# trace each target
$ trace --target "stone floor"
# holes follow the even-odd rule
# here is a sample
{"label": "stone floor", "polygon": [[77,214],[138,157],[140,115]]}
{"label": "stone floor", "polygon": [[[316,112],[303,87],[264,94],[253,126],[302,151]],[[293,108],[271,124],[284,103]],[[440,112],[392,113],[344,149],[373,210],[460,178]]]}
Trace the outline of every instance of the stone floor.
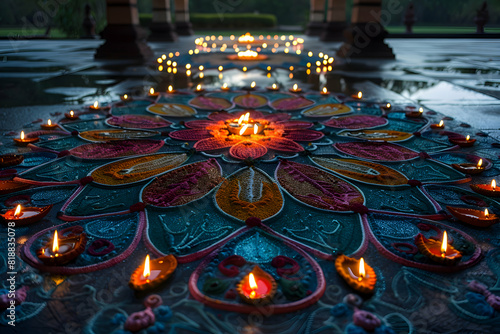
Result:
{"label": "stone floor", "polygon": [[[448,39],[388,39],[388,43],[396,55],[396,61],[382,61],[364,60],[338,66],[326,79],[329,86],[339,89],[348,94],[361,89],[367,98],[416,103],[467,123],[490,134],[493,138],[500,139],[500,43],[496,40]],[[154,84],[158,73],[151,67],[123,62],[98,62],[93,59],[94,50],[103,42],[98,40],[11,40],[2,40],[0,46],[0,131],[18,130],[25,126],[26,120],[45,119],[58,112],[64,112],[83,103],[89,103],[97,99],[103,102],[116,99],[118,95],[139,87]],[[183,37],[174,43],[149,43],[157,56],[173,51],[185,52],[193,47],[194,37]],[[305,49],[332,54],[339,47],[340,43],[324,43],[315,38],[305,36]]]}

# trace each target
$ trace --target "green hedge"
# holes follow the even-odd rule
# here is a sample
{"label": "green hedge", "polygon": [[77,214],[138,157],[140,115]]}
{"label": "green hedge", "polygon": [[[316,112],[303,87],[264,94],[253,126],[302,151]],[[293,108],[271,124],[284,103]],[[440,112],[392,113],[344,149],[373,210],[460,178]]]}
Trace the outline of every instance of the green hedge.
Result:
{"label": "green hedge", "polygon": [[[194,28],[224,29],[243,28],[271,28],[276,26],[277,22],[276,16],[271,14],[235,13],[220,15],[215,13],[213,14],[191,13],[190,20]],[[152,18],[152,14],[148,13],[140,13],[139,17],[141,25],[147,27],[151,24]]]}

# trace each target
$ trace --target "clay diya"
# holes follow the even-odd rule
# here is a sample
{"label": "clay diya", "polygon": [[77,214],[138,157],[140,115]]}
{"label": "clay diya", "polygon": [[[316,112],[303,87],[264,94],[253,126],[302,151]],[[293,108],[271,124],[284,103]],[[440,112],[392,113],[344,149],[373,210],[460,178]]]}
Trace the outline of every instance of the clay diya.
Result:
{"label": "clay diya", "polygon": [[498,190],[497,189],[496,184],[496,180],[493,179],[490,185],[486,184],[478,184],[472,185],[471,183],[470,187],[473,191],[482,195],[488,196],[491,197],[500,197],[500,191]]}
{"label": "clay diya", "polygon": [[198,84],[194,90],[195,93],[202,93],[206,90],[202,88],[201,84]]}
{"label": "clay diya", "polygon": [[46,124],[41,124],[40,127],[45,130],[52,130],[59,126],[58,125],[57,123],[52,123],[52,122],[49,118]]}
{"label": "clay diya", "polygon": [[488,227],[496,223],[498,223],[499,219],[497,215],[489,213],[487,208],[483,211],[474,209],[453,207],[447,206],[447,210],[457,219],[462,222],[475,226],[482,227]]}
{"label": "clay diya", "polygon": [[320,94],[324,96],[328,96],[330,93],[326,87],[323,87],[321,91],[320,90]]}
{"label": "clay diya", "polygon": [[363,93],[360,91],[356,94],[350,96],[355,99],[360,100],[362,99]]}
{"label": "clay diya", "polygon": [[172,85],[169,85],[167,89],[167,93],[171,94],[175,94],[177,92],[173,87]]}
{"label": "clay diya", "polygon": [[26,189],[30,187],[30,185],[25,183],[14,181],[9,180],[5,181],[0,181],[0,195],[2,195],[7,194]]}
{"label": "clay diya", "polygon": [[152,289],[158,286],[167,280],[173,273],[177,267],[177,259],[172,255],[170,254],[157,259],[151,260],[148,254],[146,257],[145,262],[134,271],[130,278],[129,285],[133,290],[142,291]]}
{"label": "clay diya", "polygon": [[462,257],[462,254],[448,243],[447,233],[448,232],[444,231],[442,241],[435,240],[426,238],[420,233],[415,237],[415,242],[420,252],[433,261],[445,265],[452,265],[460,261]]}
{"label": "clay diya", "polygon": [[302,89],[298,87],[298,84],[295,84],[292,86],[293,87],[288,90],[293,93],[298,93],[302,92]]}
{"label": "clay diya", "polygon": [[225,83],[221,86],[221,90],[225,92],[230,91],[230,88],[229,88],[227,83]]}
{"label": "clay diya", "polygon": [[79,115],[78,117],[73,110],[70,110],[69,113],[65,113],[66,120],[67,119],[74,120],[79,119]]}
{"label": "clay diya", "polygon": [[246,303],[251,304],[264,305],[270,303],[276,292],[277,288],[277,284],[273,277],[256,265],[249,274],[244,277],[237,285],[237,291],[241,299]]}
{"label": "clay diya", "polygon": [[98,101],[96,101],[92,104],[94,105],[89,106],[89,109],[94,110],[100,110],[101,108]]}
{"label": "clay diya", "polygon": [[484,160],[480,159],[479,160],[477,164],[470,163],[452,164],[451,166],[457,170],[466,174],[474,175],[482,173],[485,169],[482,165]]}
{"label": "clay diya", "polygon": [[37,251],[37,256],[45,265],[64,265],[76,259],[85,249],[87,241],[87,237],[85,233],[83,233],[66,237],[60,238],[58,236],[57,230],[55,230],[52,240]]}
{"label": "clay diya", "polygon": [[335,261],[335,267],[340,276],[345,280],[347,284],[360,293],[369,294],[373,293],[377,279],[373,268],[365,264],[363,257],[359,260],[340,254]]}
{"label": "clay diya", "polygon": [[433,129],[437,130],[441,130],[445,128],[444,121],[442,120],[437,124],[432,124],[429,126]]}
{"label": "clay diya", "polygon": [[450,143],[457,145],[458,145],[461,147],[472,147],[476,141],[475,139],[470,139],[470,135],[467,135],[465,139],[459,138],[449,138]]}
{"label": "clay diya", "polygon": [[19,203],[15,209],[8,210],[5,214],[1,215],[5,221],[14,222],[16,226],[24,226],[32,224],[39,221],[45,217],[50,211],[53,205],[50,205],[39,208],[37,207],[22,207]]}
{"label": "clay diya", "polygon": [[232,134],[236,135],[245,136],[252,135],[252,134],[256,135],[262,133],[264,129],[265,125],[259,122],[249,118],[250,114],[248,111],[246,114],[241,115],[239,119],[237,119],[230,121],[226,121],[227,130]]}
{"label": "clay diya", "polygon": [[272,86],[267,87],[265,88],[269,91],[279,91],[279,86],[275,83],[273,83]]}
{"label": "clay diya", "polygon": [[0,155],[0,168],[2,168],[14,166],[18,165],[23,162],[24,158],[24,156],[15,154],[3,154],[5,155]]}
{"label": "clay diya", "polygon": [[39,141],[39,139],[38,137],[30,138],[25,138],[25,136],[24,131],[21,131],[20,138],[15,138],[13,139],[16,145],[21,146],[26,146],[31,143],[35,143]]}
{"label": "clay diya", "polygon": [[[421,118],[423,115],[423,111],[424,111],[422,107],[421,107],[417,110],[419,111],[412,110],[408,111],[405,113],[406,117],[413,118]],[[435,124],[431,125],[431,128],[433,128],[432,126]],[[440,125],[442,121],[443,122],[442,120],[440,123]],[[444,129],[444,124],[443,127]]]}

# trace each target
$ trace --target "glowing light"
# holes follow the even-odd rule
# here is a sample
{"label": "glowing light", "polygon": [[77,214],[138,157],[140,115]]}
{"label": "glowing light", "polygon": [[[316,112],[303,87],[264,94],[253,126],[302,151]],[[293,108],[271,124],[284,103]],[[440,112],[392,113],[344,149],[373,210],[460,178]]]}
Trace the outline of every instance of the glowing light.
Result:
{"label": "glowing light", "polygon": [[293,91],[297,91],[298,89],[298,84],[294,84],[292,88]]}
{"label": "glowing light", "polygon": [[257,82],[253,81],[250,86],[251,88],[255,88],[256,87],[256,83]]}
{"label": "glowing light", "polygon": [[329,93],[328,92],[327,88],[325,87],[323,87],[322,92],[325,94]]}
{"label": "glowing light", "polygon": [[200,85],[199,83],[196,87],[196,91],[201,91],[202,89],[201,83]]}
{"label": "glowing light", "polygon": [[190,76],[191,75],[191,71],[189,70],[187,70],[186,73],[187,76]]}
{"label": "glowing light", "polygon": [[391,108],[391,104],[389,103],[387,103],[386,106],[387,109],[390,109]]}
{"label": "glowing light", "polygon": [[173,87],[174,86],[170,85],[168,87],[168,91],[170,94],[173,90]]}
{"label": "glowing light", "polygon": [[200,79],[204,78],[204,74],[202,71],[199,75],[199,78],[202,78]]}
{"label": "glowing light", "polygon": [[242,69],[244,73],[245,72],[247,71],[247,67],[243,67]]}
{"label": "glowing light", "polygon": [[445,230],[443,233],[443,236],[441,248],[441,255],[443,258],[446,257],[446,253],[448,244],[448,240],[447,233]]}
{"label": "glowing light", "polygon": [[157,62],[161,64],[163,60],[162,58],[157,58]]}
{"label": "glowing light", "polygon": [[470,139],[470,135],[467,135],[466,137],[466,141],[469,141]]}
{"label": "glowing light", "polygon": [[177,62],[174,61],[172,64],[173,67],[176,67],[177,66]]}
{"label": "glowing light", "polygon": [[496,181],[493,179],[491,182],[491,186],[492,190],[496,190]]}
{"label": "glowing light", "polygon": [[256,135],[258,132],[258,125],[256,124],[254,124],[254,134]]}
{"label": "glowing light", "polygon": [[[126,101],[128,99],[128,95],[126,94],[124,94],[123,97]],[[73,116],[73,111],[70,111],[70,116]]]}
{"label": "glowing light", "polygon": [[268,66],[267,69],[267,71],[271,71],[271,66]]}
{"label": "glowing light", "polygon": [[149,93],[150,95],[154,95],[155,91],[154,88],[150,88]]}
{"label": "glowing light", "polygon": [[149,253],[146,257],[144,265],[143,276],[144,278],[148,278],[150,275],[150,260]]}
{"label": "glowing light", "polygon": [[204,66],[202,65],[200,65],[199,68],[200,71],[203,71],[204,70]]}
{"label": "glowing light", "polygon": [[258,289],[258,286],[253,273],[250,273],[249,276],[249,286],[251,290],[250,295],[251,298],[255,298],[256,296],[256,291],[254,291]]}
{"label": "glowing light", "polygon": [[250,43],[254,42],[255,39],[254,38],[251,34],[247,32],[246,34],[241,36],[238,38],[238,42],[243,43]]}
{"label": "glowing light", "polygon": [[277,89],[277,87],[276,83],[273,83],[272,86],[273,89]]}
{"label": "glowing light", "polygon": [[313,56],[313,52],[311,51],[309,51],[308,54],[309,57],[312,57]]}
{"label": "glowing light", "polygon": [[25,136],[24,131],[21,131],[20,138],[22,140],[24,140]]}
{"label": "glowing light", "polygon": [[169,60],[165,63],[169,66],[173,63],[171,62],[173,61]]}
{"label": "glowing light", "polygon": [[218,69],[219,71],[223,71],[223,66],[219,66]]}
{"label": "glowing light", "polygon": [[228,87],[227,83],[223,83],[222,87],[223,89],[227,89]]}
{"label": "glowing light", "polygon": [[482,166],[483,160],[481,159],[480,158],[477,164],[477,167],[480,168]]}
{"label": "glowing light", "polygon": [[163,71],[164,67],[161,65],[159,66],[158,67],[158,71],[161,71],[159,72]]}
{"label": "glowing light", "polygon": [[[74,117],[74,111],[72,110],[71,109],[69,113],[71,117]],[[126,97],[126,94],[125,95]]]}
{"label": "glowing light", "polygon": [[93,106],[95,109],[99,108],[99,102],[97,101],[95,101],[93,105]]}
{"label": "glowing light", "polygon": [[244,116],[244,121],[247,122],[249,121],[250,114],[248,111]]}
{"label": "glowing light", "polygon": [[242,128],[240,130],[239,134],[240,136],[244,134],[249,125],[250,124],[244,124]]}
{"label": "glowing light", "polygon": [[285,48],[284,51],[284,53],[289,53],[289,49],[287,48]]}
{"label": "glowing light", "polygon": [[489,212],[487,208],[485,208],[484,214],[486,218],[489,217]]}
{"label": "glowing light", "polygon": [[366,276],[364,260],[362,257],[359,262],[359,274],[358,281],[364,280],[362,279]]}
{"label": "glowing light", "polygon": [[58,253],[59,249],[58,235],[57,230],[55,230],[53,239],[52,252],[54,254]]}
{"label": "glowing light", "polygon": [[292,67],[291,65],[289,68],[290,71],[293,71],[294,69],[293,65]]}
{"label": "glowing light", "polygon": [[262,48],[267,48],[268,44],[267,46],[267,43],[263,43],[262,46]]}
{"label": "glowing light", "polygon": [[253,59],[258,57],[258,52],[250,50],[248,50],[244,51],[238,52],[238,58],[243,59]]}
{"label": "glowing light", "polygon": [[443,127],[444,123],[444,122],[445,121],[441,120],[438,125],[439,127]]}
{"label": "glowing light", "polygon": [[167,56],[164,54],[160,57],[164,60],[165,60]]}
{"label": "glowing light", "polygon": [[243,121],[245,117],[245,115],[241,115],[239,119],[238,120],[238,125],[242,125],[241,124]]}
{"label": "glowing light", "polygon": [[360,90],[357,95],[358,99],[361,99],[363,94],[362,93]]}
{"label": "glowing light", "polygon": [[22,208],[20,204],[18,204],[15,210],[14,215],[15,218],[19,217],[19,216],[21,212],[21,208]]}
{"label": "glowing light", "polygon": [[51,120],[49,119],[48,118],[47,125],[49,126],[53,125],[52,124]]}
{"label": "glowing light", "polygon": [[420,112],[418,113],[423,113],[423,111],[424,111],[422,107],[420,107],[418,111]]}
{"label": "glowing light", "polygon": [[319,58],[323,58],[324,55],[323,52],[321,52],[318,54]]}

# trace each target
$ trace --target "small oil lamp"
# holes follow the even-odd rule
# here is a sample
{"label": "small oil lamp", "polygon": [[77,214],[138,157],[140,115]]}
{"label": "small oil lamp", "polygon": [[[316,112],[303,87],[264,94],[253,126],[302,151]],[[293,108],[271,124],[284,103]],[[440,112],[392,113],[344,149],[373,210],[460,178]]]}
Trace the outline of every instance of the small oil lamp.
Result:
{"label": "small oil lamp", "polygon": [[442,120],[437,124],[431,124],[430,126],[432,129],[441,130],[445,128],[444,121]]}
{"label": "small oil lamp", "polygon": [[269,91],[277,91],[279,90],[279,86],[275,83],[273,83],[272,86],[267,87],[265,88]]}
{"label": "small oil lamp", "polygon": [[123,101],[127,101],[131,100],[131,97],[127,94],[125,94],[119,98]]}
{"label": "small oil lamp", "polygon": [[465,139],[459,138],[449,138],[449,141],[453,144],[458,145],[461,147],[469,147],[473,146],[476,141],[475,139],[470,139],[470,135],[467,135]]}
{"label": "small oil lamp", "polygon": [[151,97],[156,97],[160,94],[159,93],[154,91],[156,90],[152,87],[149,89],[148,96]]}
{"label": "small oil lamp", "polygon": [[47,130],[52,130],[59,126],[58,125],[57,123],[52,123],[52,122],[49,118],[46,124],[42,124],[40,125],[42,129]]}
{"label": "small oil lamp", "polygon": [[176,91],[173,87],[172,85],[169,85],[167,89],[167,93],[172,94],[176,93]]}
{"label": "small oil lamp", "polygon": [[15,138],[13,139],[16,145],[21,146],[26,146],[31,143],[35,143],[39,141],[39,139],[38,137],[30,138],[25,138],[25,136],[24,131],[21,131],[20,138]]}
{"label": "small oil lamp", "polygon": [[385,111],[391,110],[392,106],[391,103],[387,102],[389,103],[387,103],[384,105],[382,105],[382,109],[387,110]]}
{"label": "small oil lamp", "polygon": [[326,87],[323,87],[321,91],[320,92],[321,95],[326,96],[330,94],[330,93]]}
{"label": "small oil lamp", "polygon": [[359,100],[361,100],[363,96],[363,94],[360,90],[357,94],[351,95],[352,98]]}
{"label": "small oil lamp", "polygon": [[335,261],[335,267],[340,276],[345,280],[347,284],[360,293],[369,294],[373,293],[376,282],[376,275],[372,267],[366,265],[363,258],[359,260],[340,254]]}
{"label": "small oil lamp", "polygon": [[76,259],[85,249],[87,241],[87,237],[85,233],[80,234],[67,237],[59,238],[57,230],[55,230],[54,235],[51,242],[48,243],[37,251],[38,258],[46,265],[64,265]]}
{"label": "small oil lamp", "polygon": [[482,195],[488,196],[491,197],[500,197],[500,192],[497,188],[495,179],[493,179],[490,184],[478,184],[472,185],[471,183],[470,187],[473,191]]}
{"label": "small oil lamp", "polygon": [[294,84],[292,88],[288,90],[293,93],[298,93],[302,92],[302,89],[298,87],[298,84]]}
{"label": "small oil lamp", "polygon": [[45,206],[40,208],[36,207],[27,207],[23,208],[19,203],[15,209],[8,210],[5,214],[1,215],[5,221],[12,221],[16,223],[16,226],[24,226],[32,224],[39,221],[45,217],[50,211],[52,207],[52,205]]}
{"label": "small oil lamp", "polygon": [[23,162],[24,158],[24,156],[23,155],[13,154],[3,154],[5,155],[0,155],[0,168],[2,168],[14,166],[18,165]]}
{"label": "small oil lamp", "polygon": [[451,246],[448,242],[447,232],[444,230],[442,241],[430,239],[425,238],[420,232],[415,239],[415,243],[418,247],[419,251],[433,261],[445,265],[453,265],[461,260],[462,254],[457,250]]}
{"label": "small oil lamp", "polygon": [[223,83],[222,87],[221,85],[221,90],[225,92],[230,91],[230,88],[229,88],[227,83]]}
{"label": "small oil lamp", "polygon": [[[423,111],[424,111],[422,107],[421,107],[417,110],[419,111],[411,110],[410,110],[405,113],[406,117],[413,118],[421,118],[423,115]],[[444,129],[443,121],[441,121],[439,126],[442,126]],[[435,128],[433,123],[433,125],[431,125],[431,128]]]}
{"label": "small oil lamp", "polygon": [[202,93],[206,90],[204,89],[203,89],[201,84],[198,84],[195,89],[194,91],[197,93]]}
{"label": "small oil lamp", "polygon": [[75,120],[75,119],[79,119],[79,115],[78,117],[73,110],[71,110],[67,113],[65,113],[65,115],[66,119]]}
{"label": "small oil lamp", "polygon": [[177,267],[177,261],[175,257],[170,254],[157,259],[151,260],[148,253],[145,260],[144,264],[138,267],[131,276],[129,282],[129,286],[133,289],[139,291],[149,290],[158,286],[164,282],[173,274]]}
{"label": "small oil lamp", "polygon": [[265,125],[259,122],[249,118],[250,114],[248,111],[246,114],[241,115],[239,119],[235,119],[231,121],[226,122],[227,129],[231,134],[238,135],[242,136],[255,135],[262,133],[264,129]]}
{"label": "small oil lamp", "polygon": [[483,165],[483,159],[479,159],[479,160],[477,164],[470,163],[452,164],[451,166],[457,170],[466,174],[475,175],[482,173],[485,169]]}
{"label": "small oil lamp", "polygon": [[457,219],[462,222],[472,225],[480,227],[488,227],[496,223],[498,223],[499,219],[497,215],[489,213],[487,208],[483,211],[474,209],[453,207],[447,206],[447,210]]}
{"label": "small oil lamp", "polygon": [[245,303],[257,305],[264,305],[270,303],[276,292],[277,288],[277,284],[273,277],[256,265],[249,274],[244,277],[237,286],[237,291],[239,296]]}
{"label": "small oil lamp", "polygon": [[94,104],[90,106],[89,109],[94,110],[99,110],[101,109],[98,101],[96,101],[93,103]]}
{"label": "small oil lamp", "polygon": [[254,42],[255,38],[249,33],[248,32],[244,35],[242,35],[238,38],[238,42],[241,43],[250,43]]}

